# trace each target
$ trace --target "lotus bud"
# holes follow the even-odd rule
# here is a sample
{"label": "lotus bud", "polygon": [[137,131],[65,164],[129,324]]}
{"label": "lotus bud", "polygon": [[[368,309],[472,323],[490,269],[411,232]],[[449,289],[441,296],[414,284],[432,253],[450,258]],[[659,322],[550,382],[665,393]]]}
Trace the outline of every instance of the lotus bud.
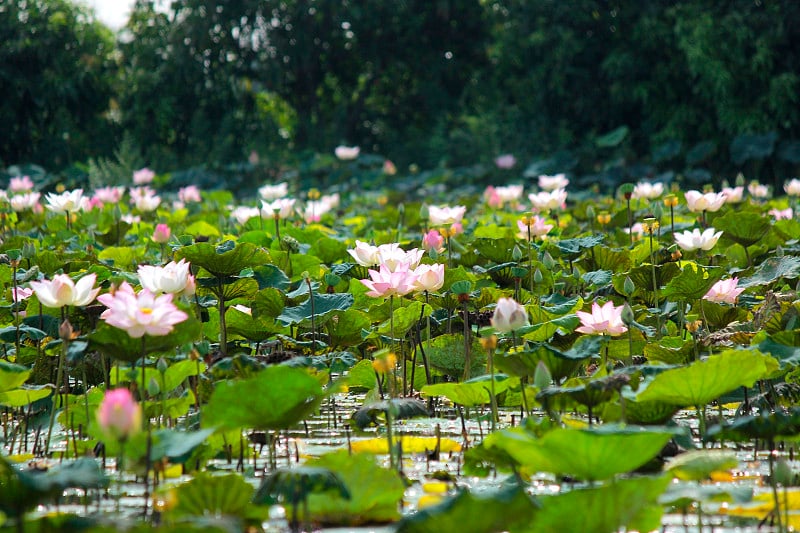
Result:
{"label": "lotus bud", "polygon": [[595,218],[596,214],[594,207],[590,204],[587,208],[586,210],[586,214],[588,219],[591,220]]}
{"label": "lotus bud", "polygon": [[495,309],[491,322],[496,331],[507,333],[521,328],[528,325],[528,315],[525,307],[514,300],[510,298],[500,298]]}
{"label": "lotus bud", "polygon": [[523,253],[521,249],[518,245],[515,245],[512,251],[512,256],[513,260],[518,262],[519,261],[523,258]]}
{"label": "lotus bud", "polygon": [[624,302],[621,318],[623,323],[629,326],[635,322],[634,314],[632,309],[628,302]]}
{"label": "lotus bud", "polygon": [[549,386],[552,382],[552,376],[548,368],[544,362],[540,360],[537,365],[535,370],[533,382],[534,386],[535,386],[541,390]]}
{"label": "lotus bud", "polygon": [[635,285],[629,276],[626,276],[626,277],[623,284],[623,291],[625,295],[629,297],[634,293],[635,289]]}
{"label": "lotus bud", "polygon": [[71,341],[74,337],[74,331],[72,326],[69,320],[65,319],[60,325],[58,330],[59,334],[59,338],[63,341]]}
{"label": "lotus bud", "polygon": [[543,279],[543,275],[540,269],[537,268],[535,272],[534,273],[534,281],[537,285],[538,284],[542,283]]}
{"label": "lotus bud", "polygon": [[106,392],[97,412],[97,420],[101,429],[108,435],[120,441],[124,441],[141,429],[141,407],[137,404],[129,390],[125,388],[118,388]]}
{"label": "lotus bud", "polygon": [[147,392],[149,396],[154,397],[158,395],[161,391],[158,381],[153,377],[151,377],[148,383],[147,388]]}
{"label": "lotus bud", "polygon": [[153,241],[160,244],[164,244],[168,242],[171,235],[171,231],[168,225],[164,224],[158,224],[155,229],[152,238]]}
{"label": "lotus bud", "polygon": [[542,262],[546,269],[551,270],[556,266],[556,263],[552,256],[548,253],[550,252],[545,252],[542,258]]}
{"label": "lotus bud", "polygon": [[165,373],[168,368],[168,364],[166,360],[162,357],[160,357],[157,362],[157,369],[162,375],[165,374]]}
{"label": "lotus bud", "polygon": [[737,174],[735,181],[735,185],[738,186],[744,186],[746,181],[746,180],[744,176],[741,172]]}
{"label": "lotus bud", "polygon": [[664,212],[663,206],[662,203],[655,202],[653,206],[653,213],[656,218],[659,219],[663,216]]}

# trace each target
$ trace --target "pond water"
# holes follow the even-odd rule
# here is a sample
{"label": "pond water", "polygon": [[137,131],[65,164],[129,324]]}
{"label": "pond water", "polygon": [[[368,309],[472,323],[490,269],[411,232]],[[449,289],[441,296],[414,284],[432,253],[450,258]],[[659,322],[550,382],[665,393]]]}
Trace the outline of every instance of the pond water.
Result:
{"label": "pond water", "polygon": [[[279,435],[275,448],[274,464],[279,467],[296,465],[331,451],[349,448],[353,443],[384,435],[382,428],[371,428],[357,435],[350,427],[349,416],[362,404],[363,396],[350,394],[337,395],[334,403],[328,402],[305,423]],[[67,490],[58,504],[40,506],[31,514],[41,516],[58,512],[95,516],[103,515],[118,523],[140,520],[145,516],[157,524],[159,507],[165,505],[163,494],[143,485],[142,479],[126,473],[120,478],[113,458],[105,458],[106,471],[113,483],[104,491],[89,491],[88,495],[79,490]],[[408,481],[402,505],[402,513],[410,514],[463,488],[476,492],[497,490],[507,476],[502,474],[482,478],[462,475],[463,453],[442,453],[436,458],[420,454],[405,454],[400,468]],[[397,421],[395,428],[399,435],[432,436],[438,433],[443,439],[452,439],[465,447],[479,443],[490,431],[486,410],[466,412],[464,417],[451,406],[437,408],[436,417]],[[701,510],[695,504],[683,512],[666,512],[662,519],[663,531],[778,531],[757,520],[730,515],[734,502],[704,502]],[[769,474],[769,452],[756,451],[750,445],[736,450],[739,465],[728,475],[703,484],[726,490],[733,487],[753,490],[756,495],[771,493],[764,477]],[[236,454],[211,460],[207,468],[217,472],[240,471],[255,489],[270,470],[267,448],[248,442],[241,458]],[[556,494],[564,484],[551,475],[535,475],[530,481],[530,494]],[[282,507],[274,506],[263,526],[268,532],[282,532],[291,530]],[[54,462],[67,455],[67,434],[62,430],[55,433],[52,447]],[[394,531],[395,525],[322,529],[327,532],[371,532]],[[518,410],[501,409],[499,428],[517,426],[521,418]],[[694,411],[684,411],[673,417],[677,422],[697,430],[697,419]],[[193,479],[172,469],[162,484],[174,484]],[[793,470],[800,469],[797,461],[788,461]],[[378,459],[388,466],[388,457],[382,454]],[[693,481],[675,481],[687,486],[698,483]],[[445,483],[435,481],[433,477],[451,479]],[[733,411],[724,411],[722,415],[732,417]],[[787,449],[781,456],[789,459]],[[261,439],[249,437],[257,442]]]}

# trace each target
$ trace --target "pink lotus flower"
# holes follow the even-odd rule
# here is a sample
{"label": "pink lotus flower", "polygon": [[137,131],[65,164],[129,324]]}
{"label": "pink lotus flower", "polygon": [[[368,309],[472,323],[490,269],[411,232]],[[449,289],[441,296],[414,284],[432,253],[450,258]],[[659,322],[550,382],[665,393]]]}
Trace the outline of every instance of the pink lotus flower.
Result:
{"label": "pink lotus flower", "polygon": [[490,185],[485,190],[483,194],[483,198],[490,207],[495,208],[499,208],[503,206],[503,201],[498,193],[496,188]]}
{"label": "pink lotus flower", "polygon": [[634,233],[634,238],[641,238],[644,234],[644,227],[641,222],[637,222],[630,228],[623,228],[623,231],[628,234]]}
{"label": "pink lotus flower", "polygon": [[16,287],[12,287],[12,300],[14,303],[18,303],[30,297],[33,293],[33,289],[18,286]]}
{"label": "pink lotus flower", "polygon": [[726,200],[726,196],[722,193],[709,192],[704,194],[696,190],[691,190],[685,193],[685,197],[688,209],[693,212],[704,212],[702,211],[714,212],[718,211],[724,204]]}
{"label": "pink lotus flower", "polygon": [[156,210],[160,204],[161,198],[156,194],[154,190],[149,187],[139,187],[130,189],[131,201],[138,210],[144,212],[148,212]]}
{"label": "pink lotus flower", "polygon": [[335,148],[335,154],[338,159],[345,161],[354,160],[359,156],[360,150],[359,146],[350,147],[341,145]]}
{"label": "pink lotus flower", "polygon": [[577,311],[576,314],[580,320],[582,325],[575,330],[579,332],[590,334],[601,334],[613,336],[621,335],[629,329],[622,323],[622,316],[623,306],[615,307],[612,301],[608,301],[602,307],[595,302],[592,305],[592,309],[591,313],[581,311]]}
{"label": "pink lotus flower", "polygon": [[110,203],[108,204],[118,203],[122,198],[125,191],[125,187],[103,187],[95,190],[92,199],[100,202],[103,204]]}
{"label": "pink lotus flower", "polygon": [[464,231],[463,224],[460,222],[456,222],[451,225],[449,230],[450,236],[454,236],[462,234]]}
{"label": "pink lotus flower", "polygon": [[525,307],[514,300],[510,298],[500,298],[497,303],[492,317],[490,320],[492,327],[499,332],[507,333],[529,325],[529,319]]}
{"label": "pink lotus flower", "polygon": [[148,168],[143,168],[139,170],[133,172],[133,183],[136,185],[145,185],[151,183],[155,177],[155,172],[154,172]]}
{"label": "pink lotus flower", "polygon": [[495,165],[500,169],[509,170],[513,168],[516,165],[517,161],[513,154],[504,154],[495,158],[494,161]]}
{"label": "pink lotus flower", "polygon": [[137,271],[141,286],[154,294],[163,293],[167,293],[180,294],[188,296],[193,295],[195,291],[195,279],[190,270],[190,263],[185,261],[185,259],[181,259],[177,264],[173,261],[164,266],[140,265]]}
{"label": "pink lotus flower", "polygon": [[701,233],[696,227],[693,231],[685,231],[682,233],[675,233],[674,237],[679,247],[686,251],[691,251],[699,249],[706,251],[711,250],[717,242],[723,232],[715,232],[715,228],[709,227]]}
{"label": "pink lotus flower", "polygon": [[28,192],[33,190],[34,184],[30,177],[26,175],[27,176],[22,176],[12,177],[9,182],[9,190],[13,193],[23,193]]}
{"label": "pink lotus flower", "polygon": [[190,185],[179,189],[178,196],[179,200],[184,203],[197,203],[202,201],[202,199],[199,188],[194,185]]}
{"label": "pink lotus flower", "polygon": [[392,272],[386,265],[381,264],[378,271],[374,270],[367,270],[372,280],[358,280],[370,290],[365,294],[375,298],[395,295],[402,296],[414,291],[416,276],[410,269],[408,264],[402,264]]}
{"label": "pink lotus flower", "polygon": [[41,195],[37,192],[30,192],[28,193],[20,194],[12,196],[9,200],[11,208],[14,212],[20,212],[33,209],[37,206]]}
{"label": "pink lotus flower", "polygon": [[800,196],[800,179],[795,178],[791,180],[784,185],[784,189],[787,195],[794,196]]}
{"label": "pink lotus flower", "polygon": [[564,189],[560,188],[549,192],[543,191],[535,194],[533,193],[529,194],[528,197],[534,208],[539,211],[548,211],[558,209],[564,209],[566,205],[565,204],[568,194]]}
{"label": "pink lotus flower", "polygon": [[541,237],[548,234],[554,227],[552,224],[546,224],[546,219],[535,215],[516,221],[519,230],[518,237],[527,240],[529,237],[529,228],[530,230],[530,237]]}
{"label": "pink lotus flower", "polygon": [[155,243],[164,244],[169,241],[171,235],[171,231],[168,225],[161,223],[156,226],[153,234],[152,239]]}
{"label": "pink lotus flower", "polygon": [[565,189],[569,183],[569,181],[564,173],[560,173],[552,176],[544,175],[540,175],[538,178],[538,184],[541,189],[548,191],[553,191],[559,189]]}
{"label": "pink lotus flower", "polygon": [[413,273],[416,277],[414,284],[415,290],[432,292],[437,291],[444,285],[444,275],[445,265],[436,263],[432,265],[422,264],[418,266]]}
{"label": "pink lotus flower", "polygon": [[395,165],[392,161],[388,159],[384,161],[382,169],[383,173],[389,176],[393,176],[397,173],[397,169]]}
{"label": "pink lotus flower", "polygon": [[130,391],[126,388],[117,388],[106,392],[97,412],[97,422],[104,433],[117,441],[124,441],[141,430],[142,411],[140,405],[134,400]]}
{"label": "pink lotus flower", "polygon": [[725,203],[738,203],[742,201],[744,188],[743,186],[738,186],[736,187],[722,187],[721,193],[726,197]]}
{"label": "pink lotus flower", "polygon": [[126,331],[131,338],[140,338],[144,335],[159,336],[167,335],[173,330],[173,326],[188,319],[188,315],[176,307],[173,302],[173,295],[169,293],[156,296],[147,289],[142,289],[137,295],[127,282],[123,282],[121,286],[112,293],[101,294],[98,300],[109,308],[99,316],[110,325]]}
{"label": "pink lotus flower", "polygon": [[748,191],[753,198],[757,198],[761,199],[769,197],[769,187],[765,185],[760,184],[756,181],[752,181],[748,186]]}
{"label": "pink lotus flower", "polygon": [[793,218],[793,209],[790,207],[782,210],[778,209],[771,209],[769,212],[770,215],[774,217],[776,221],[785,219],[788,220]]}
{"label": "pink lotus flower", "polygon": [[644,182],[639,182],[634,188],[631,198],[636,199],[654,199],[660,197],[664,191],[664,184],[659,182],[654,183]]}
{"label": "pink lotus flower", "polygon": [[466,206],[458,206],[452,207],[444,205],[446,206],[428,206],[429,220],[431,225],[450,225],[461,221],[466,211]]}
{"label": "pink lotus flower", "polygon": [[735,304],[738,297],[746,288],[738,288],[738,278],[734,277],[735,278],[717,281],[702,299],[717,303],[722,303]]}
{"label": "pink lotus flower", "polygon": [[394,271],[398,268],[402,268],[402,264],[407,264],[411,270],[417,267],[425,251],[415,248],[409,251],[405,251],[396,243],[391,243],[378,246],[378,263],[384,265],[392,271]]}
{"label": "pink lotus flower", "polygon": [[425,234],[424,235],[422,241],[422,248],[427,251],[434,250],[440,253],[444,251],[444,238],[439,231],[432,229]]}
{"label": "pink lotus flower", "polygon": [[60,308],[68,305],[75,306],[85,306],[93,301],[100,290],[93,288],[96,280],[96,275],[92,273],[83,277],[76,283],[66,274],[56,274],[52,280],[32,281],[30,285],[42,305],[52,308]]}
{"label": "pink lotus flower", "polygon": [[259,188],[259,194],[262,200],[269,202],[281,198],[288,196],[288,182],[282,182],[274,185],[267,184]]}

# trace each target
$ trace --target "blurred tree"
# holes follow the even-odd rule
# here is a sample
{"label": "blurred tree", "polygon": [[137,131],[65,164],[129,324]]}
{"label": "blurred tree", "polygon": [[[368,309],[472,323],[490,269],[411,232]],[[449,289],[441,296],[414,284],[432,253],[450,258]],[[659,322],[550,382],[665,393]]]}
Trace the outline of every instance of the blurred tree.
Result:
{"label": "blurred tree", "polygon": [[33,162],[52,168],[62,168],[74,161],[84,161],[89,155],[108,153],[113,149],[115,128],[110,108],[114,91],[114,42],[112,33],[102,25],[92,21],[84,9],[67,0],[0,1],[0,87],[0,114],[3,118],[3,126],[0,130],[0,160],[6,164]]}
{"label": "blurred tree", "polygon": [[131,39],[122,44],[127,92],[122,105],[125,126],[133,131],[146,148],[169,147],[184,161],[205,156],[227,161],[257,148],[281,146],[329,151],[338,143],[362,144],[369,150],[386,150],[399,141],[430,130],[431,125],[457,111],[461,93],[477,67],[481,66],[486,34],[482,8],[477,0],[409,0],[363,4],[342,0],[244,0],[224,3],[211,0],[174,0],[171,16],[155,11],[152,1],[138,0],[130,25]]}

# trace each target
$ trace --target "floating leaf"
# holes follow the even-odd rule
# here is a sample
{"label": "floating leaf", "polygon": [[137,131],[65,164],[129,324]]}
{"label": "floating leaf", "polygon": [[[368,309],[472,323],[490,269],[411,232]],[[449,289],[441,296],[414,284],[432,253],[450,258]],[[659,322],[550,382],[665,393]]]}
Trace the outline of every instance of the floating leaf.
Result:
{"label": "floating leaf", "polygon": [[29,387],[26,386],[2,392],[0,392],[0,405],[8,407],[21,407],[26,406],[36,401],[46,398],[52,393],[52,389],[48,386],[36,387]]}
{"label": "floating leaf", "polygon": [[655,376],[646,388],[637,395],[637,401],[658,401],[683,407],[694,406],[704,406],[723,395],[743,386],[751,387],[756,380],[767,377],[777,366],[776,360],[755,350],[728,350],[722,353],[713,355],[703,360],[697,361],[686,367],[667,370]]}
{"label": "floating leaf", "polygon": [[370,425],[378,423],[378,416],[391,412],[392,419],[403,419],[424,416],[428,416],[427,406],[422,402],[413,398],[393,398],[388,400],[383,400],[365,405],[358,409],[353,415],[353,420],[359,429],[363,429]]}
{"label": "floating leaf", "polygon": [[325,468],[308,466],[296,466],[287,468],[281,468],[272,472],[264,478],[253,499],[253,503],[270,505],[281,502],[296,506],[309,497],[311,493],[319,492],[334,491],[342,498],[349,500],[350,494],[347,488],[335,473]]}
{"label": "floating leaf", "polygon": [[780,438],[788,438],[800,435],[800,407],[793,407],[785,411],[781,410],[771,413],[765,412],[756,416],[748,416],[740,417],[728,424],[722,425],[715,425],[708,429],[707,434],[708,440],[725,440],[746,441],[757,439],[772,442]]}

